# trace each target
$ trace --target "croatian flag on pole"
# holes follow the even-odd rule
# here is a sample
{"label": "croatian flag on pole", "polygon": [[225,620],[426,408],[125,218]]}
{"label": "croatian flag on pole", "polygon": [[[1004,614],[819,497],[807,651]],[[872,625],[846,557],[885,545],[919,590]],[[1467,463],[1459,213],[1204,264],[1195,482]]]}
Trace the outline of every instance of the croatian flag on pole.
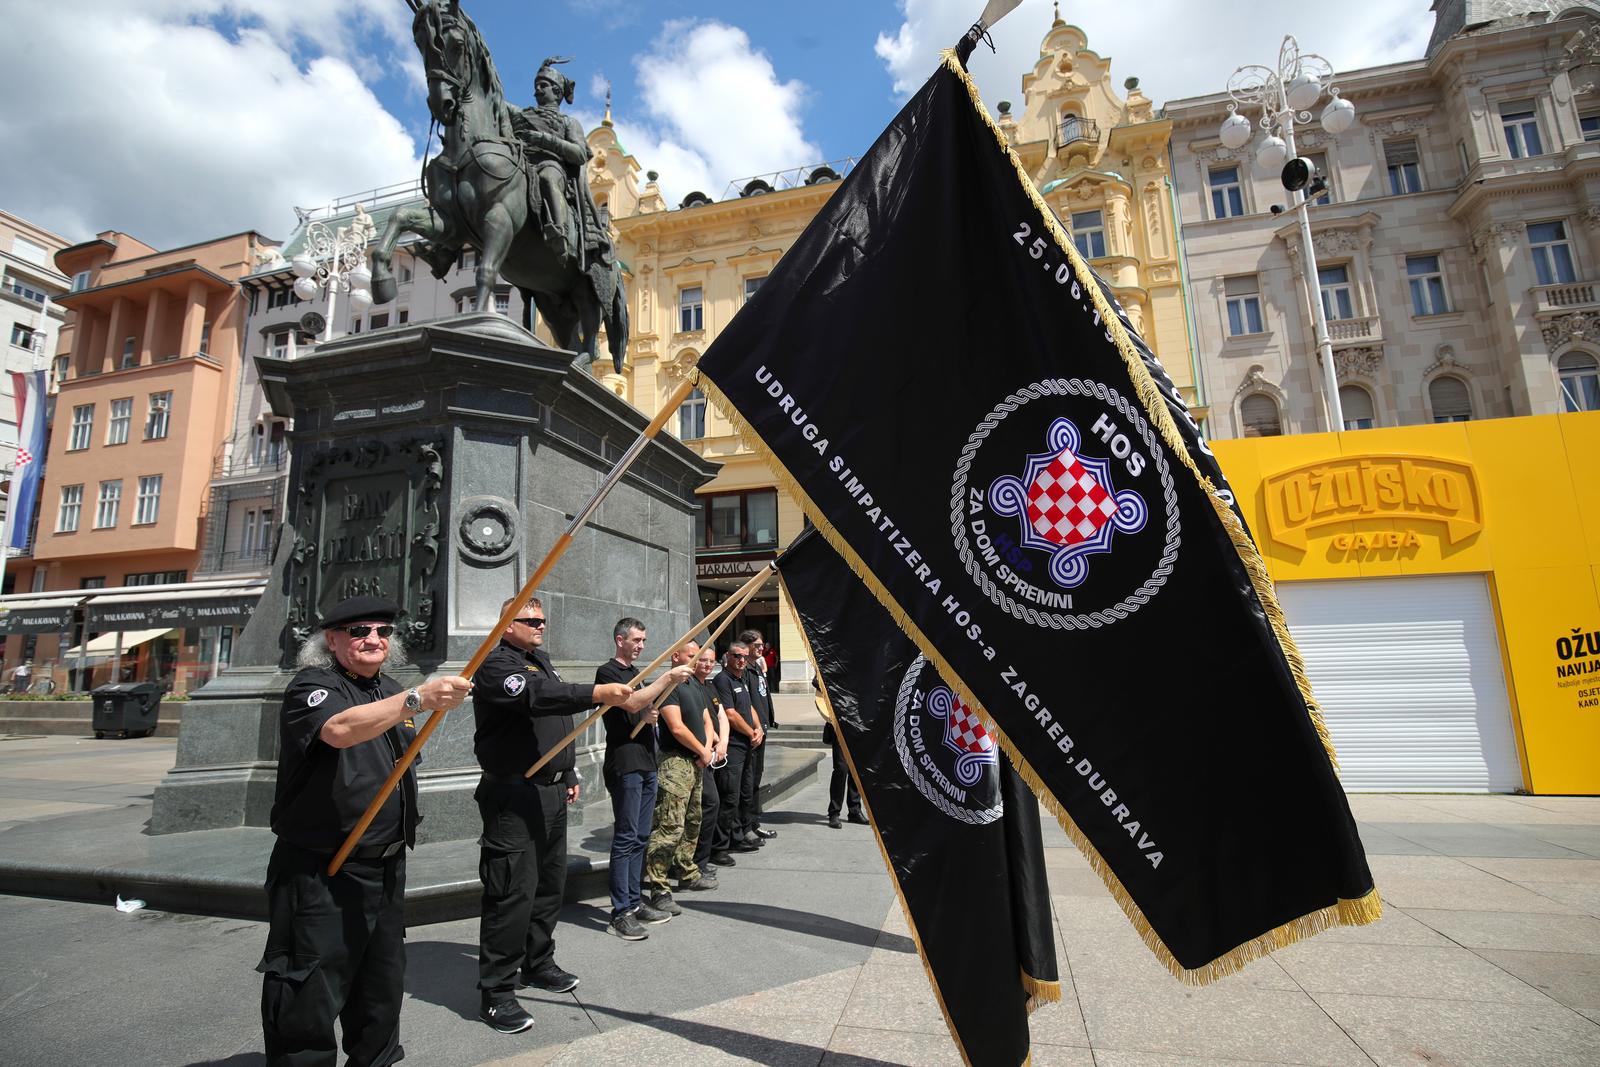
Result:
{"label": "croatian flag on pole", "polygon": [[7,548],[21,548],[26,545],[32,525],[43,469],[45,442],[45,370],[28,372],[12,372],[19,438],[9,502],[9,534]]}

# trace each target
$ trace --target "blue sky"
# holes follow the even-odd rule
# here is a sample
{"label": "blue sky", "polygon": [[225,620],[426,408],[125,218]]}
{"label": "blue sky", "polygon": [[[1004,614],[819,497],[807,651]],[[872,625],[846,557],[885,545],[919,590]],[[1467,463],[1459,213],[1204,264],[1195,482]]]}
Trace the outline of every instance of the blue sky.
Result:
{"label": "blue sky", "polygon": [[[250,228],[281,238],[293,227],[293,208],[415,178],[429,120],[404,0],[60,0],[46,4],[7,4],[7,32],[0,36],[0,142],[8,146],[7,166],[0,169],[0,206],[75,240],[112,228],[165,248]],[[530,103],[532,74],[545,55],[569,55],[579,94],[571,110],[587,123],[599,121],[605,82],[613,86],[613,114],[623,141],[645,169],[657,169],[670,203],[694,188],[718,197],[732,179],[861,154],[983,6],[982,0],[816,0],[810,3],[606,0],[463,0],[486,37],[513,102]],[[1286,31],[1345,70],[1420,56],[1432,24],[1428,0],[1373,1],[1266,12],[1242,0],[1143,0],[1138,4],[1063,4],[1062,17],[1085,28],[1091,48],[1113,59],[1113,85],[1134,74],[1155,102],[1219,91],[1237,64],[1271,61]],[[986,101],[1020,100],[1020,83],[1052,21],[1051,0],[1025,0],[993,33],[999,55],[980,49],[971,66]]]}

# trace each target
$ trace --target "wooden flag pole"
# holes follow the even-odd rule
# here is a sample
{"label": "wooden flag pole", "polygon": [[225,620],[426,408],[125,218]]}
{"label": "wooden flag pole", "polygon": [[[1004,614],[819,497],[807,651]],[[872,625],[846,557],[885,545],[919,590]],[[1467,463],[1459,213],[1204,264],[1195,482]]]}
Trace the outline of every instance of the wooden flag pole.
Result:
{"label": "wooden flag pole", "polygon": [[[670,416],[688,397],[695,385],[687,377],[668,398],[655,416],[619,460],[584,507],[574,516],[567,528],[554,543],[543,561],[522,587],[516,598],[509,602],[461,674],[470,679],[497,645],[504,631],[520,608],[536,591],[611,490],[621,479],[646,446],[661,430]],[[335,875],[445,715],[444,711],[435,711],[419,731],[328,865],[328,875]]]}
{"label": "wooden flag pole", "polygon": [[[757,589],[774,568],[770,564],[726,601],[679,638],[637,675],[633,685],[643,684],[648,673],[664,662],[712,620],[723,613],[728,614],[713,632],[709,640],[713,643],[748,598],[747,591]],[[574,742],[613,705],[602,705],[542,755],[525,773],[525,778],[531,777],[541,769],[558,753]],[[634,734],[638,732],[637,725]]]}
{"label": "wooden flag pole", "polygon": [[[739,612],[759,591],[761,583],[775,570],[774,565],[770,564],[719,606],[719,610],[728,609],[727,616],[709,636],[706,643],[712,645]],[[636,737],[646,723],[642,720],[634,726],[629,738]],[[654,705],[658,709],[664,704],[671,690],[660,695]]]}

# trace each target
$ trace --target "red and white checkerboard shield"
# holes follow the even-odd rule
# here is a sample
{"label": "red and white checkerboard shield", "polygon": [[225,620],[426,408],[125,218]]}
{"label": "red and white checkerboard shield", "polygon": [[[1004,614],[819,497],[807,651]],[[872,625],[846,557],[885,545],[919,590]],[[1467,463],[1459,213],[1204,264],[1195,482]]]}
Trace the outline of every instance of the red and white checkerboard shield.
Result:
{"label": "red and white checkerboard shield", "polygon": [[983,725],[980,718],[958,698],[952,696],[946,723],[945,743],[958,752],[977,754],[988,753],[994,751],[994,741]]}
{"label": "red and white checkerboard shield", "polygon": [[1056,545],[1069,546],[1079,544],[1093,537],[1117,512],[1117,504],[1108,491],[1080,461],[1070,447],[1063,447],[1053,460],[1038,471],[1027,491],[1027,520],[1037,535]]}

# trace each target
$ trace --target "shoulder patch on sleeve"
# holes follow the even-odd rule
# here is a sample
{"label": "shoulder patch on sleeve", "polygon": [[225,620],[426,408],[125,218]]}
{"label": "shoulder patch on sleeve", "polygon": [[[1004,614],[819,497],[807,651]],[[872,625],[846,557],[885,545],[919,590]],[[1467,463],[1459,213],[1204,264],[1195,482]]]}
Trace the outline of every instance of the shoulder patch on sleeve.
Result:
{"label": "shoulder patch on sleeve", "polygon": [[508,674],[505,678],[502,684],[505,692],[512,696],[517,696],[522,692],[526,685],[526,678],[522,675],[512,674]]}
{"label": "shoulder patch on sleeve", "polygon": [[318,688],[310,693],[306,698],[306,702],[309,707],[317,707],[326,699],[329,694],[328,690],[324,688]]}

